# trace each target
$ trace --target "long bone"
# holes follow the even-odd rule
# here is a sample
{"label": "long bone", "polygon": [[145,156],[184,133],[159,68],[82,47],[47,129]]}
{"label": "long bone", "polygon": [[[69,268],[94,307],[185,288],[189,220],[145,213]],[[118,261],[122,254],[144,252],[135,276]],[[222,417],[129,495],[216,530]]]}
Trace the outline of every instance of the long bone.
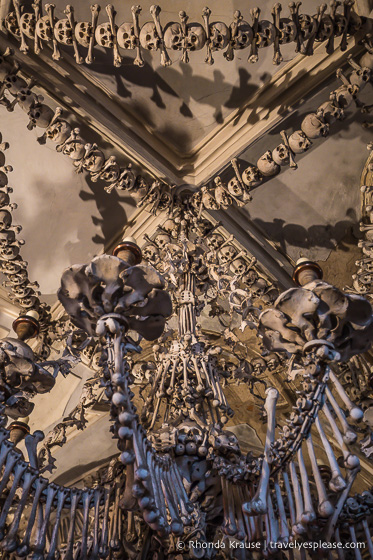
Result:
{"label": "long bone", "polygon": [[94,4],[90,6],[92,18],[91,23],[91,27],[92,31],[89,42],[88,51],[85,61],[88,64],[92,64],[94,60],[93,50],[95,43],[95,31],[97,27],[98,19],[101,8],[98,4]]}
{"label": "long bone", "polygon": [[75,28],[76,24],[74,16],[74,9],[72,5],[67,5],[64,11],[65,15],[66,15],[70,25],[72,32],[72,38],[74,53],[74,57],[77,64],[81,65],[84,61],[83,57],[80,54],[79,48],[75,33]]}
{"label": "long bone", "polygon": [[265,517],[266,531],[267,535],[266,536],[267,543],[266,550],[270,553],[272,551],[276,551],[276,546],[272,547],[271,548],[271,544],[276,545],[279,539],[279,529],[273,506],[271,492],[268,492],[267,499],[267,507],[268,511]]}
{"label": "long bone", "polygon": [[58,532],[60,524],[61,516],[63,507],[66,499],[70,492],[70,490],[66,488],[59,488],[57,495],[57,505],[56,507],[54,523],[50,540],[48,555],[46,556],[46,560],[56,560],[56,553],[58,538]]}
{"label": "long bone", "polygon": [[[252,198],[248,191],[249,191],[249,187],[247,187],[244,183],[242,179],[242,175],[241,174],[238,166],[238,162],[237,158],[233,158],[230,162],[235,173],[238,182],[243,192],[245,193],[244,198],[245,201],[249,201],[253,199]],[[217,227],[219,226],[214,226]]]}
{"label": "long bone", "polygon": [[372,539],[369,528],[367,519],[365,517],[361,522],[363,527],[370,556],[373,558],[373,546]]}
{"label": "long bone", "polygon": [[332,26],[332,32],[328,40],[327,47],[326,45],[326,50],[327,54],[333,54],[334,50],[335,30],[335,20],[337,8],[342,4],[339,0],[332,0],[330,3],[330,7],[331,11],[330,15],[333,23]]}
{"label": "long bone", "polygon": [[[42,15],[42,9],[41,0],[34,0],[34,2],[32,5],[35,15],[35,24],[36,24]],[[40,54],[41,48],[42,48],[40,40],[36,32],[34,34],[34,51],[36,55]]]}
{"label": "long bone", "polygon": [[235,484],[231,484],[230,488],[232,495],[232,500],[234,504],[234,508],[237,526],[237,530],[236,537],[239,541],[243,541],[247,534],[244,517],[242,510],[242,505],[243,501],[239,486]]}
{"label": "long bone", "polygon": [[21,8],[20,0],[14,0],[13,3],[17,20],[21,40],[20,51],[26,55],[29,49],[28,44],[27,46],[25,35],[24,35],[21,23],[21,13],[20,6]]}
{"label": "long bone", "polygon": [[158,526],[165,526],[165,531],[168,532],[169,530],[167,526],[167,509],[163,491],[161,482],[162,474],[162,468],[159,461],[154,461],[154,466],[150,467],[154,469],[154,473],[156,480],[154,491],[154,495],[156,503],[160,513],[160,516],[158,520]]}
{"label": "long bone", "polygon": [[240,11],[236,10],[234,13],[234,20],[232,24],[230,26],[230,41],[226,51],[223,54],[227,61],[232,61],[234,58],[234,42],[235,38],[237,35],[239,24],[239,22],[243,19]]}
{"label": "long bone", "polygon": [[307,447],[308,455],[310,459],[312,471],[314,478],[317,490],[318,496],[318,512],[321,517],[326,518],[330,516],[334,512],[334,508],[332,504],[328,498],[324,483],[321,476],[317,461],[312,439],[311,433],[309,433],[306,439],[306,443]]}
{"label": "long bone", "polygon": [[[334,533],[334,542],[341,542],[340,533],[339,529],[337,526]],[[346,560],[345,557],[343,550],[344,549],[337,548],[338,560]]]}
{"label": "long bone", "polygon": [[349,524],[349,531],[351,540],[350,542],[355,544],[354,552],[355,560],[362,560],[362,556],[358,547],[357,546],[357,540],[355,528],[353,524]]}
{"label": "long bone", "polygon": [[163,476],[161,479],[161,484],[166,499],[170,517],[171,522],[170,526],[173,534],[179,536],[183,534],[184,527],[178,509],[178,502],[177,497],[172,487],[170,486],[168,477]]}
{"label": "long bone", "polygon": [[0,457],[0,470],[1,470],[3,466],[10,451],[14,449],[14,445],[12,442],[5,440],[7,441],[2,442],[1,446]]}
{"label": "long bone", "polygon": [[364,414],[362,410],[353,403],[348,396],[342,385],[335,374],[332,369],[329,369],[329,377],[341,399],[345,404],[348,410],[350,416],[354,421],[358,422],[362,419]]}
{"label": "long bone", "polygon": [[354,4],[354,0],[344,0],[344,16],[346,21],[345,23],[345,27],[343,31],[341,40],[340,45],[340,49],[343,53],[347,48],[347,42],[348,28],[351,15],[352,8]]}
{"label": "long bone", "polygon": [[315,33],[310,37],[309,38],[307,44],[305,48],[305,54],[309,56],[313,55],[314,50],[313,47],[315,41],[320,29],[320,27],[322,23],[322,19],[327,8],[327,4],[323,4],[320,6],[318,6],[317,11],[317,19],[316,17],[317,23]]}
{"label": "long bone", "polygon": [[116,12],[112,4],[108,4],[106,7],[106,11],[109,18],[110,27],[113,38],[113,44],[114,66],[117,67],[121,67],[122,59],[120,55],[119,50],[117,39],[117,32],[115,24],[115,20]]}
{"label": "long bone", "polygon": [[38,472],[30,469],[28,469],[23,478],[22,493],[16,510],[11,524],[5,539],[2,543],[2,548],[8,552],[12,552],[16,550],[17,546],[17,534],[20,522],[22,517],[23,511],[26,505],[29,498],[30,494],[31,487],[35,480],[38,475]]}
{"label": "long bone", "polygon": [[16,490],[17,491],[20,480],[26,469],[28,464],[21,460],[16,463],[14,470],[14,474],[11,488],[7,497],[3,505],[1,510],[0,521],[0,540],[4,539],[4,529],[9,510],[12,505]]}
{"label": "long bone", "polygon": [[83,511],[83,527],[81,539],[81,544],[79,556],[80,560],[87,560],[88,556],[87,547],[88,543],[89,517],[91,498],[92,500],[93,492],[90,488],[89,490],[84,490],[82,495]]}
{"label": "long bone", "polygon": [[267,495],[269,483],[270,471],[270,457],[271,445],[273,444],[275,436],[275,426],[276,420],[275,415],[276,405],[279,393],[275,388],[271,387],[266,390],[267,396],[264,407],[267,414],[267,431],[264,452],[264,456],[261,471],[260,479],[258,487],[254,497],[251,501],[243,504],[243,511],[249,514],[254,515],[263,514],[267,512]]}
{"label": "long bone", "polygon": [[228,482],[225,476],[221,476],[221,481],[223,501],[224,518],[222,526],[222,531],[226,534],[230,536],[236,535],[237,531],[236,520],[234,514],[230,497]]}
{"label": "long bone", "polygon": [[306,533],[306,528],[302,521],[302,517],[304,510],[302,495],[300,486],[294,463],[291,460],[289,463],[289,468],[295,500],[296,518],[295,523],[292,527],[292,535],[301,535]]}
{"label": "long bone", "polygon": [[140,43],[139,38],[140,31],[139,18],[141,11],[141,6],[136,5],[131,7],[132,16],[133,20],[134,32],[136,39],[136,55],[135,59],[133,63],[140,67],[144,66],[144,61],[142,57],[141,51],[141,47]]}
{"label": "long bone", "polygon": [[37,446],[45,437],[43,431],[37,430],[32,434],[28,434],[25,438],[25,445],[27,450],[28,456],[29,461],[32,468],[38,469],[39,467],[37,456]]}
{"label": "long bone", "polygon": [[204,7],[202,13],[206,35],[206,40],[207,56],[205,60],[206,63],[210,65],[214,64],[214,60],[212,54],[211,44],[210,37],[210,26],[209,22],[211,14],[211,10],[207,7]]}
{"label": "long bone", "polygon": [[258,62],[258,36],[259,18],[261,9],[257,7],[250,10],[251,15],[253,23],[252,22],[253,37],[251,43],[250,49],[250,53],[248,59],[249,62],[254,63]]}
{"label": "long bone", "polygon": [[347,482],[346,486],[342,492],[335,506],[335,510],[333,514],[329,519],[324,529],[323,533],[323,537],[326,542],[330,541],[331,537],[333,534],[341,512],[344,504],[350,492],[353,483],[360,469],[356,468],[347,471]]}
{"label": "long bone", "polygon": [[338,445],[343,455],[344,461],[344,465],[346,469],[352,469],[356,468],[361,464],[357,456],[352,454],[348,448],[344,441],[341,433],[330,410],[326,403],[322,406],[322,410],[328,421],[331,427]]}
{"label": "long bone", "polygon": [[53,483],[50,483],[47,488],[46,501],[44,512],[44,516],[40,530],[38,533],[36,545],[33,548],[33,560],[43,560],[44,556],[44,551],[46,543],[48,527],[49,527],[49,519],[52,512],[52,507],[54,498],[59,487]]}
{"label": "long bone", "polygon": [[109,554],[110,551],[108,545],[108,522],[110,505],[110,501],[111,495],[113,491],[113,487],[109,487],[111,488],[105,490],[104,497],[104,509],[101,530],[101,535],[99,549],[99,558],[106,558]]}
{"label": "long bone", "polygon": [[73,549],[75,540],[74,538],[75,532],[76,518],[77,508],[79,501],[81,497],[81,491],[77,489],[73,489],[71,493],[70,513],[68,534],[66,548],[63,560],[74,560],[74,556]]}
{"label": "long bone", "polygon": [[191,524],[191,518],[188,512],[186,505],[185,498],[182,492],[180,492],[179,487],[171,470],[171,465],[172,461],[167,461],[167,463],[162,466],[163,477],[166,481],[167,488],[172,492],[176,499],[177,503],[178,510],[180,513],[181,519],[184,525]]}
{"label": "long bone", "polygon": [[350,427],[343,412],[339,406],[328,386],[326,386],[325,391],[326,396],[332,407],[341,425],[343,433],[343,440],[347,445],[355,443],[357,438],[357,435]]}
{"label": "long bone", "polygon": [[301,51],[302,42],[302,38],[300,26],[299,21],[299,9],[301,5],[301,2],[291,2],[289,5],[290,12],[292,20],[296,27],[297,32],[296,36],[296,40],[297,46],[296,44],[295,52],[297,53]]}
{"label": "long bone", "polygon": [[329,488],[334,492],[338,492],[342,490],[346,487],[346,483],[341,473],[339,466],[332,448],[328,439],[325,434],[318,415],[317,415],[315,419],[315,425],[319,433],[321,441],[325,451],[331,470],[332,475],[329,484]]}
{"label": "long bone", "polygon": [[284,130],[283,129],[280,133],[282,139],[284,144],[287,148],[289,153],[289,156],[290,168],[294,169],[294,170],[298,168],[298,166],[294,159],[294,153],[291,148],[289,144],[288,136]]}
{"label": "long bone", "polygon": [[117,481],[115,489],[115,495],[113,509],[110,516],[110,521],[109,526],[110,524],[109,535],[109,543],[110,549],[115,550],[115,551],[119,549],[120,545],[118,537],[119,523],[120,498],[121,490],[121,485],[119,481]]}
{"label": "long bone", "polygon": [[13,468],[22,457],[20,452],[16,449],[12,449],[6,456],[6,461],[4,470],[1,478],[0,485],[0,497],[8,483],[10,476],[13,472]]}
{"label": "long bone", "polygon": [[45,9],[49,18],[50,28],[51,26],[52,37],[53,49],[52,58],[57,61],[61,59],[61,54],[59,50],[58,43],[57,39],[55,38],[54,31],[54,13],[55,5],[53,4],[45,4]]}
{"label": "long bone", "polygon": [[280,16],[282,8],[281,3],[276,3],[272,10],[272,15],[275,29],[274,52],[273,63],[278,66],[283,60],[283,58],[280,49]]}
{"label": "long bone", "polygon": [[309,484],[308,475],[305,464],[301,447],[300,446],[297,452],[298,462],[301,477],[302,493],[303,493],[304,509],[301,518],[302,523],[306,525],[310,523],[316,519],[316,515],[313,506],[312,498]]}
{"label": "long bone", "polygon": [[35,522],[37,511],[40,505],[39,501],[41,497],[43,491],[49,482],[43,477],[37,477],[35,483],[35,492],[34,496],[31,510],[28,517],[28,522],[24,537],[22,541],[16,550],[16,554],[21,557],[27,556],[29,552],[30,548],[30,541],[32,532]]}
{"label": "long bone", "polygon": [[167,50],[165,46],[163,32],[161,24],[159,15],[161,10],[160,6],[156,5],[150,6],[150,12],[153,18],[157,33],[160,40],[161,62],[161,66],[168,66],[172,64],[172,62],[168,54]]}
{"label": "long bone", "polygon": [[274,485],[276,498],[278,515],[279,519],[279,533],[278,540],[285,543],[289,542],[289,533],[286,514],[285,508],[282,495],[281,489],[279,483],[278,474],[276,474],[274,478]]}
{"label": "long bone", "polygon": [[193,513],[194,509],[194,505],[190,502],[184,486],[181,477],[179,470],[177,468],[175,463],[172,460],[170,463],[170,471],[173,477],[172,479],[174,484],[175,489],[179,492],[183,499],[183,501],[187,514]]}

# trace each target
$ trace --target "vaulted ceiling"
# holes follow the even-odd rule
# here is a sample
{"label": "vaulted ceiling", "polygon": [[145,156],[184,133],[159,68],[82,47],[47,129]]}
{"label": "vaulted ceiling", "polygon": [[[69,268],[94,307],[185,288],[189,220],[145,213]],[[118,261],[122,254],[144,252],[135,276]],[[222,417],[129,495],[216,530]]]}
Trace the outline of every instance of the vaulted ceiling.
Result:
{"label": "vaulted ceiling", "polygon": [[[159,53],[145,52],[143,68],[133,65],[133,51],[123,53],[122,67],[114,68],[109,51],[97,47],[94,64],[76,65],[71,48],[63,48],[63,59],[55,62],[47,45],[39,54],[21,54],[17,41],[4,30],[0,34],[0,50],[11,46],[24,75],[35,80],[35,88],[53,108],[63,106],[65,118],[79,128],[88,142],[96,142],[106,155],[116,155],[120,161],[133,163],[135,168],[177,186],[199,187],[209,183],[218,173],[228,181],[233,175],[230,160],[235,156],[241,169],[255,163],[263,153],[281,143],[280,131],[297,131],[304,116],[318,107],[341,82],[334,76],[337,68],[346,66],[348,54],[359,57],[364,51],[359,37],[351,37],[344,53],[338,48],[329,56],[323,44],[317,45],[312,56],[295,55],[294,44],[283,46],[283,62],[278,66],[273,65],[273,48],[261,49],[257,64],[247,62],[248,50],[238,51],[233,62],[228,62],[221,53],[215,53],[215,65],[205,65],[205,50],[191,54],[189,64],[182,63],[180,52],[172,52],[172,67],[161,67]],[[359,253],[357,245],[360,210],[360,178],[368,153],[365,147],[371,138],[371,131],[361,125],[372,117],[361,112],[353,103],[346,112],[346,118],[332,126],[328,137],[315,140],[311,149],[297,158],[298,170],[287,168],[252,190],[253,200],[242,208],[233,207],[211,213],[248,253],[256,257],[263,268],[282,288],[290,285],[292,268],[298,257],[305,256],[323,265],[327,279],[342,288],[350,283]],[[104,192],[101,182],[92,182],[86,173],[76,174],[71,162],[49,142],[41,146],[37,141],[40,130],[27,131],[28,116],[17,106],[12,113],[0,104],[0,132],[10,145],[6,161],[13,166],[10,182],[14,190],[12,200],[19,205],[14,214],[16,222],[22,224],[25,243],[21,254],[29,263],[29,276],[40,283],[43,300],[54,306],[62,271],[71,264],[87,262],[95,255],[108,250],[124,233],[136,236],[140,244],[165,218],[164,214],[154,216],[142,208],[137,210],[135,200],[125,191]],[[33,423],[48,430],[75,405],[83,383],[91,371],[82,365],[73,380],[61,379],[51,394],[39,397],[42,413],[35,412]],[[165,0],[161,6],[161,21],[178,21],[179,10],[186,9],[191,21],[201,21],[202,4],[197,0],[186,2]],[[245,19],[249,19],[248,4],[240,0],[213,2],[213,18],[230,24],[235,10],[240,9]],[[18,310],[7,300],[5,290],[1,302],[0,327],[5,334]],[[93,411],[92,429],[102,445],[107,428],[106,411]],[[81,2],[74,7],[76,20],[90,20],[89,4]],[[131,19],[130,5],[117,2],[117,22]],[[373,2],[363,0],[355,4],[362,15],[369,15]],[[301,7],[305,13],[315,14],[318,1],[306,0]],[[368,85],[359,99],[367,105],[372,104],[372,86]],[[147,0],[142,3],[141,22],[148,21],[151,2]],[[272,3],[261,2],[262,17],[271,19]],[[68,457],[61,455],[61,472],[70,472]],[[56,0],[56,16],[62,17],[65,3]],[[0,16],[7,13],[9,2],[1,0]],[[88,454],[90,431],[84,436]],[[110,442],[106,454],[114,453]],[[101,22],[107,16],[102,9]],[[81,445],[77,439],[73,446]]]}

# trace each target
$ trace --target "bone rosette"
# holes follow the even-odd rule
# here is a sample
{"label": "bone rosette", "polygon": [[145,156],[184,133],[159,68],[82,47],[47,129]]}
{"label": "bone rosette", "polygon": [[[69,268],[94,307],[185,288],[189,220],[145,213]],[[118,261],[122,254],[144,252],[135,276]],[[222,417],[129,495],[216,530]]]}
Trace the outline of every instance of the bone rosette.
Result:
{"label": "bone rosette", "polygon": [[55,381],[52,375],[51,375],[39,365],[34,363],[34,355],[30,347],[22,341],[11,338],[6,338],[0,341],[0,389],[1,393],[0,398],[5,405],[5,411],[8,416],[15,418],[22,416],[26,416],[32,412],[34,404],[29,402],[22,393],[31,394],[49,392],[54,385]]}
{"label": "bone rosette", "polygon": [[135,331],[148,340],[153,340],[162,334],[166,319],[170,315],[172,310],[170,297],[163,289],[165,284],[161,275],[152,268],[140,265],[129,267],[125,261],[113,256],[104,255],[94,258],[89,265],[75,265],[67,269],[64,273],[61,280],[61,287],[58,293],[59,299],[71,317],[74,324],[91,335],[95,334],[98,319],[107,314],[114,314],[121,318],[127,328]]}
{"label": "bone rosette", "polygon": [[372,307],[366,299],[357,295],[345,294],[335,287],[321,281],[314,281],[301,288],[291,288],[279,296],[275,303],[274,308],[263,311],[259,319],[259,331],[262,335],[264,344],[273,351],[295,354],[309,351],[317,346],[316,355],[326,361],[346,361],[356,354],[367,351],[371,345],[373,337],[373,326]]}

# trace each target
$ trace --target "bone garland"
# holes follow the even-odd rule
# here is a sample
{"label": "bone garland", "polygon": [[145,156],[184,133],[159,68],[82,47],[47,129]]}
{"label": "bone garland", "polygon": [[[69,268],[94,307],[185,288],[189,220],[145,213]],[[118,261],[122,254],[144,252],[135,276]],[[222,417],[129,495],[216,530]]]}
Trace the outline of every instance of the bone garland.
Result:
{"label": "bone garland", "polygon": [[[92,181],[102,180],[106,183],[105,189],[108,193],[115,188],[122,190],[128,190],[137,201],[138,205],[148,207],[151,212],[161,211],[171,206],[172,197],[169,193],[172,188],[159,180],[154,179],[150,182],[140,175],[136,175],[129,163],[126,168],[121,168],[112,155],[106,159],[104,154],[95,144],[90,145],[80,136],[78,128],[73,129],[67,120],[62,118],[62,109],[58,106],[54,112],[47,104],[42,104],[38,96],[31,91],[32,85],[17,75],[19,68],[8,63],[6,58],[0,58],[0,86],[0,100],[9,110],[13,110],[16,103],[27,113],[30,119],[28,127],[31,130],[36,127],[43,129],[43,133],[38,139],[39,143],[44,144],[47,139],[55,143],[57,151],[61,152],[72,160],[77,173],[85,171],[90,174]],[[0,168],[0,187],[7,184],[4,174],[7,170]],[[13,99],[12,103],[4,94],[6,90]]]}
{"label": "bone garland", "polygon": [[[41,305],[39,297],[40,293],[38,289],[39,285],[35,282],[30,282],[27,271],[27,263],[23,261],[20,252],[20,247],[24,244],[24,240],[17,240],[16,235],[22,230],[21,226],[16,226],[12,225],[12,212],[17,208],[16,204],[10,202],[10,195],[14,190],[8,186],[8,175],[12,170],[11,165],[5,165],[0,168],[0,269],[6,275],[7,281],[3,284],[11,290],[9,297],[15,304],[21,306],[23,313],[33,309],[39,311],[40,315],[40,321],[44,326],[49,320],[49,314],[46,308]],[[9,147],[7,143],[0,144],[0,155]]]}
{"label": "bone garland", "polygon": [[[327,136],[331,125],[336,121],[345,118],[345,111],[356,99],[358,94],[372,78],[373,62],[373,55],[368,51],[363,57],[361,66],[349,57],[349,62],[353,69],[347,80],[341,71],[337,71],[337,75],[342,81],[344,85],[330,93],[330,99],[321,104],[315,111],[305,116],[300,126],[300,130],[296,131],[291,134],[281,131],[282,142],[272,150],[268,150],[260,157],[255,165],[251,165],[240,171],[238,166],[237,159],[230,161],[235,175],[225,184],[219,176],[214,179],[215,186],[211,184],[202,187],[202,191],[195,194],[196,205],[200,201],[206,208],[215,210],[221,208],[227,208],[235,203],[239,206],[245,205],[251,198],[250,190],[275,176],[286,166],[296,170],[298,166],[295,160],[295,155],[306,152],[311,146],[314,140]],[[362,264],[354,278],[354,287],[357,292],[363,294],[367,292],[365,284],[369,285],[371,275],[369,270],[370,260],[357,262]],[[370,232],[370,226],[362,223],[360,230]],[[367,187],[367,198],[371,189]],[[370,234],[366,233],[367,241]]]}
{"label": "bone garland", "polygon": [[[212,51],[221,50],[228,46],[227,50],[223,53],[226,60],[231,61],[234,57],[234,51],[251,47],[249,60],[252,64],[258,61],[258,49],[268,47],[274,43],[274,53],[273,63],[277,65],[281,62],[280,44],[296,42],[296,51],[306,55],[312,55],[314,42],[327,42],[326,47],[328,54],[334,51],[334,37],[341,37],[341,49],[346,50],[347,36],[352,36],[357,33],[364,22],[353,10],[349,0],[343,1],[343,14],[338,11],[341,2],[335,3],[331,10],[330,14],[326,14],[326,5],[318,6],[316,15],[299,14],[299,5],[291,4],[289,18],[280,18],[282,7],[277,3],[272,10],[273,23],[266,20],[259,20],[260,9],[251,10],[252,26],[245,21],[238,10],[234,15],[234,22],[229,26],[223,22],[209,22],[211,11],[206,7],[202,13],[204,27],[199,23],[187,23],[188,17],[183,11],[180,12],[181,24],[177,22],[166,23],[164,35],[159,18],[161,8],[156,5],[149,8],[155,23],[147,22],[140,28],[139,23],[125,22],[119,25],[114,24],[115,10],[111,5],[107,6],[109,22],[98,24],[99,5],[91,6],[92,14],[92,22],[75,22],[73,16],[73,6],[67,6],[65,12],[67,19],[56,20],[53,14],[54,5],[48,4],[44,7],[48,15],[42,15],[41,4],[38,0],[33,5],[35,13],[27,13],[25,7],[20,4],[20,0],[15,0],[14,11],[10,11],[5,18],[6,29],[15,37],[21,40],[21,50],[26,54],[30,51],[26,39],[34,39],[34,52],[38,55],[43,42],[53,45],[53,58],[58,61],[61,57],[57,42],[74,48],[75,61],[79,64],[83,61],[76,42],[89,50],[85,60],[90,65],[94,59],[93,49],[96,44],[113,50],[113,66],[121,66],[122,60],[118,47],[127,50],[137,49],[137,54],[134,64],[143,66],[140,44],[144,50],[161,50],[161,64],[166,67],[172,63],[166,49],[183,51],[182,61],[189,62],[189,52],[200,50],[206,43],[208,51],[206,63],[213,64]],[[138,16],[141,10],[141,6],[133,6]]]}

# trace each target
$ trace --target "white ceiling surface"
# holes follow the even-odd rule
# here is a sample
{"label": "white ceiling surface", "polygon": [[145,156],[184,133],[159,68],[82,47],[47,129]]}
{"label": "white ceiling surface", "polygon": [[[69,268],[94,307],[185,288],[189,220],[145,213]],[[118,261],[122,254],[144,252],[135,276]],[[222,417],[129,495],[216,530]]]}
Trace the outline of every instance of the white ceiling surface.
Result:
{"label": "white ceiling surface", "polygon": [[[295,157],[299,168],[295,170],[285,167],[278,176],[272,178],[252,191],[253,199],[245,208],[246,214],[264,234],[266,238],[276,243],[279,249],[295,261],[301,256],[320,261],[326,260],[332,250],[339,243],[352,227],[357,234],[357,222],[360,218],[360,176],[368,156],[367,145],[372,139],[371,129],[362,128],[362,123],[371,117],[361,113],[352,103],[346,114],[346,120],[332,124],[329,137],[315,140],[309,151]],[[329,97],[329,92],[340,84],[333,82],[296,108],[295,112],[244,152],[240,157],[240,166],[243,170],[248,163],[255,164],[258,158],[268,149],[273,150],[281,141],[280,130],[285,129],[289,135],[299,128],[304,116],[315,109]],[[369,84],[358,98],[368,104],[373,102],[373,89]]]}
{"label": "white ceiling surface", "polygon": [[39,282],[41,291],[44,296],[52,295],[54,300],[63,270],[73,264],[89,262],[92,257],[102,251],[105,244],[122,229],[134,209],[134,203],[130,197],[121,197],[116,193],[106,194],[101,183],[88,183],[86,174],[76,174],[71,159],[55,150],[55,145],[48,141],[46,145],[39,145],[36,139],[44,132],[39,128],[32,131],[27,130],[28,117],[18,106],[13,113],[8,113],[4,106],[0,106],[0,130],[3,136],[3,141],[9,142],[10,148],[5,152],[6,163],[13,166],[13,172],[9,174],[9,184],[14,190],[10,199],[19,205],[13,214],[13,223],[23,225],[19,238],[24,238],[26,243],[21,249],[21,255],[29,264],[28,268],[30,280]]}
{"label": "white ceiling surface", "polygon": [[[160,53],[143,52],[146,65],[141,69],[133,65],[134,51],[122,51],[123,65],[118,69],[112,65],[112,52],[95,46],[96,59],[93,65],[84,65],[84,70],[110,91],[111,96],[119,102],[157,136],[173,150],[183,154],[192,153],[203,143],[203,139],[240,107],[244,106],[270,78],[295,56],[295,44],[282,46],[284,61],[280,66],[273,65],[273,46],[259,50],[259,63],[254,64],[248,63],[249,48],[235,52],[234,62],[226,62],[222,52],[214,53],[215,64],[210,66],[205,63],[206,49],[190,53],[190,64],[180,63],[181,53],[177,51],[169,52],[174,64],[167,68],[160,66]],[[179,10],[185,10],[190,17],[189,22],[197,21],[203,24],[202,13],[203,4],[198,0],[178,0],[171,2],[159,2],[162,8],[161,19],[163,25],[170,21],[179,21]],[[255,5],[242,0],[219,0],[209,3],[212,14],[210,21],[222,21],[229,26],[233,20],[233,13],[239,8],[245,20],[251,23],[250,10]],[[118,26],[125,21],[132,21],[131,5],[118,2],[114,3],[117,13],[116,22]],[[77,20],[90,20],[89,4],[81,2],[74,7]],[[259,3],[262,18],[272,21],[271,10],[274,2],[266,0]],[[140,18],[141,24],[152,20],[149,10],[153,0],[141,1],[142,11]],[[314,14],[320,2],[316,0],[305,0],[302,4],[302,13]],[[56,16],[63,17],[65,2],[58,1]],[[107,15],[103,3],[99,23],[107,21]],[[288,6],[284,4],[282,16],[286,18],[289,14]]]}

